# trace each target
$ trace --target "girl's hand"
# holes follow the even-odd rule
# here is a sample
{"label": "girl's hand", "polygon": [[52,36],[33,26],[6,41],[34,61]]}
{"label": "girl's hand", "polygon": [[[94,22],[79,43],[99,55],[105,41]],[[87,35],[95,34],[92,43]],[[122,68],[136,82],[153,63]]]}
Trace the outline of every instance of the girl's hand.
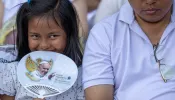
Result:
{"label": "girl's hand", "polygon": [[36,98],[34,99],[32,100],[45,100],[47,99],[43,99]]}
{"label": "girl's hand", "polygon": [[0,96],[0,100],[15,100],[15,97],[13,96],[1,95]]}

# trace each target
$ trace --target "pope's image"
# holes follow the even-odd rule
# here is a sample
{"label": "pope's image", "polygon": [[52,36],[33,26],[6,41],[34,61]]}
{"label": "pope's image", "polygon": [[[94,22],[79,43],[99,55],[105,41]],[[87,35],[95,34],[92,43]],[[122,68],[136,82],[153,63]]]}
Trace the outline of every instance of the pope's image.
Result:
{"label": "pope's image", "polygon": [[35,60],[38,62],[34,62],[31,58],[30,56],[29,56],[26,61],[26,70],[27,68],[28,72],[26,72],[26,75],[33,81],[39,81],[43,79],[48,79],[48,75],[47,74],[50,70],[52,67],[52,62],[53,64],[52,60],[48,61],[43,61],[40,59]]}

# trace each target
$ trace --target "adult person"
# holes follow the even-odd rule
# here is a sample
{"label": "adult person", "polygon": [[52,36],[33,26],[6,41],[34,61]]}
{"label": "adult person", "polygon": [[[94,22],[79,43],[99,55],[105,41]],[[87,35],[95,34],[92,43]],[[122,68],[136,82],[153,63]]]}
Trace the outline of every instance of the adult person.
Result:
{"label": "adult person", "polygon": [[175,43],[175,9],[174,0],[128,0],[128,2],[121,8],[119,12],[97,24],[91,31],[87,41],[83,62],[83,82],[85,90],[85,94],[86,100],[174,100],[175,92],[175,58],[174,54],[175,48],[174,41]]}

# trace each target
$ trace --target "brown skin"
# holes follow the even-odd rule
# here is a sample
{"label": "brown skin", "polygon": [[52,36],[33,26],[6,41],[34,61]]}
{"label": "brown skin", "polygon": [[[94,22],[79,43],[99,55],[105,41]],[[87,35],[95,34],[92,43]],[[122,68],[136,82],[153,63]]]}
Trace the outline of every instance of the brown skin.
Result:
{"label": "brown skin", "polygon": [[66,42],[67,36],[63,29],[59,27],[56,23],[52,18],[42,17],[35,17],[30,20],[28,26],[28,35],[29,47],[31,51],[51,51],[60,53],[64,53],[63,52],[66,46]]}
{"label": "brown skin", "polygon": [[113,95],[114,91],[113,85],[95,85],[97,86],[88,87],[90,88],[85,89],[85,100],[114,100],[113,96],[114,94]]}
{"label": "brown skin", "polygon": [[15,97],[11,96],[4,95],[0,95],[0,99],[3,100],[15,100]]}
{"label": "brown skin", "polygon": [[74,0],[72,3],[74,6],[77,12],[79,19],[80,23],[79,21],[79,37],[84,37],[86,39],[88,35],[88,29],[87,14],[87,7],[86,2],[87,4],[86,0]]}
{"label": "brown skin", "polygon": [[171,14],[171,10],[173,2],[173,0],[129,0],[130,3],[134,10],[137,22],[138,22],[142,29],[148,37],[150,40],[152,44],[157,44],[159,42],[162,35],[165,29],[169,23],[170,22]]}
{"label": "brown skin", "polygon": [[90,12],[96,9],[98,6],[101,0],[86,0],[87,2],[88,13],[89,12]]}
{"label": "brown skin", "polygon": [[[170,10],[173,3],[173,0],[129,0],[130,3],[134,10],[136,15],[140,18],[146,22],[151,23],[159,23],[160,21],[164,19],[164,18]],[[151,13],[147,12],[150,10],[151,11],[155,11],[155,13]]]}
{"label": "brown skin", "polygon": [[[140,26],[143,30],[150,40],[152,44],[156,44],[160,39],[167,25],[169,24],[171,16],[171,8],[173,1],[174,0],[129,0],[129,2],[133,8],[135,13],[135,17]],[[98,85],[90,87],[86,89],[85,90],[86,100],[114,100],[113,95],[114,91],[114,87],[111,85]],[[149,9],[151,8],[158,9],[160,10],[152,11],[144,11]]]}
{"label": "brown skin", "polygon": [[35,99],[32,100],[44,100],[46,99],[42,99],[37,98]]}

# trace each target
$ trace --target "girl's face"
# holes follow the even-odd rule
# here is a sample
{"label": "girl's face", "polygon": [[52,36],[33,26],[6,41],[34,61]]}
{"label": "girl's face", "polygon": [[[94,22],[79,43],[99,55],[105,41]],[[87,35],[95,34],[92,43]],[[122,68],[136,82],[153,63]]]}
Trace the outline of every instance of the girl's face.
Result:
{"label": "girl's face", "polygon": [[29,19],[28,28],[28,35],[29,49],[32,51],[51,51],[60,53],[64,53],[63,52],[66,46],[66,42],[67,36],[63,29],[60,27],[58,25],[53,18],[45,17],[35,17],[30,20]]}

